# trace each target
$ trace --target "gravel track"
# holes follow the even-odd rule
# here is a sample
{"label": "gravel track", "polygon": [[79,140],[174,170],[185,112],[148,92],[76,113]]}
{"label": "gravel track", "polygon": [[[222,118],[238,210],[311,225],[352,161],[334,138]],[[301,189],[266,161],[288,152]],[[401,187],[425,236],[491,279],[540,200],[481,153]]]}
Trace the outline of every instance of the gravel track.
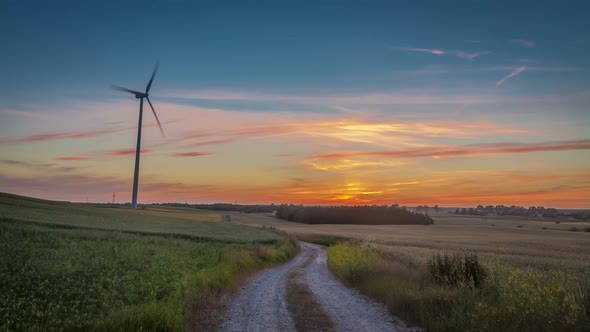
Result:
{"label": "gravel track", "polygon": [[308,286],[320,304],[327,314],[332,320],[337,331],[405,331],[409,330],[401,320],[393,318],[382,304],[373,301],[360,294],[355,290],[344,286],[332,275],[327,266],[326,250],[322,246],[305,243],[301,246],[306,246],[313,250],[315,258],[307,268],[304,277]]}
{"label": "gravel track", "polygon": [[337,331],[410,331],[403,322],[390,316],[388,312],[384,306],[368,299],[354,290],[346,287],[337,281],[327,267],[325,247],[301,242],[301,253],[290,262],[268,271],[253,280],[230,306],[226,312],[224,321],[219,331],[228,332],[246,331],[251,332],[258,331],[262,332],[275,331],[296,331],[294,323],[287,308],[286,299],[286,283],[289,273],[294,269],[301,266],[310,257],[314,258],[306,268],[302,278],[316,298],[327,315],[331,318]]}

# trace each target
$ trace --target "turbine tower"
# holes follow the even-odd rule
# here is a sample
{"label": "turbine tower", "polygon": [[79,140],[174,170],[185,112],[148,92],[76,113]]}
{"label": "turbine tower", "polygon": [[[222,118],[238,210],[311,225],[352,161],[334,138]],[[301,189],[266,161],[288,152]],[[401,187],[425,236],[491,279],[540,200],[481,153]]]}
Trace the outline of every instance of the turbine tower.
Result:
{"label": "turbine tower", "polygon": [[132,198],[132,208],[137,208],[137,203],[138,182],[139,172],[140,152],[141,144],[142,122],[143,107],[143,103],[144,97],[148,102],[154,115],[161,132],[162,136],[164,136],[164,131],[153,106],[149,98],[149,92],[156,73],[158,69],[158,64],[156,64],[150,79],[146,87],[145,92],[140,92],[128,89],[123,87],[117,86],[112,86],[113,89],[130,93],[134,95],[138,99],[140,99],[138,132],[137,139],[135,162],[134,175]]}

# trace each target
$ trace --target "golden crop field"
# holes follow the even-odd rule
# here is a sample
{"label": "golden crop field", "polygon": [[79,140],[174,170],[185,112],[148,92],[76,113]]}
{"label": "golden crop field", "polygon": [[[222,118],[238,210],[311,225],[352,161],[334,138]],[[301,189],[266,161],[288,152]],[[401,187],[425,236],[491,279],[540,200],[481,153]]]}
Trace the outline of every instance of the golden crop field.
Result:
{"label": "golden crop field", "polygon": [[441,249],[470,250],[476,251],[485,263],[491,264],[499,262],[520,267],[525,266],[540,268],[557,268],[572,269],[580,272],[590,270],[590,232],[570,231],[572,227],[581,228],[590,227],[590,221],[561,220],[558,224],[553,220],[543,220],[514,217],[495,217],[461,216],[449,214],[436,214],[432,216],[435,221],[434,225],[312,225],[285,221],[268,214],[230,213],[233,221],[248,225],[274,227],[292,234],[307,236],[311,235],[334,236],[375,241],[397,256],[410,262],[424,262],[431,257],[434,252]]}

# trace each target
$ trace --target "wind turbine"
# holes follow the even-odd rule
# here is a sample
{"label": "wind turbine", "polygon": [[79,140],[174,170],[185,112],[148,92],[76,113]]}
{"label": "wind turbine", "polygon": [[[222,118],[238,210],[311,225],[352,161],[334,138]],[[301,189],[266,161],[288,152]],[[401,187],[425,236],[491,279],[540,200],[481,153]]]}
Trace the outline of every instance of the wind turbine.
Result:
{"label": "wind turbine", "polygon": [[162,126],[160,122],[153,106],[149,98],[149,92],[155,75],[158,69],[158,64],[156,64],[150,79],[146,87],[145,92],[140,92],[132,90],[122,87],[113,85],[112,88],[116,90],[127,92],[133,94],[138,99],[140,99],[139,118],[136,152],[135,160],[134,177],[133,185],[132,204],[132,208],[136,208],[137,206],[138,179],[139,175],[140,149],[141,145],[142,121],[143,107],[143,103],[144,97],[148,102],[154,115],[161,132],[162,136],[165,136]]}

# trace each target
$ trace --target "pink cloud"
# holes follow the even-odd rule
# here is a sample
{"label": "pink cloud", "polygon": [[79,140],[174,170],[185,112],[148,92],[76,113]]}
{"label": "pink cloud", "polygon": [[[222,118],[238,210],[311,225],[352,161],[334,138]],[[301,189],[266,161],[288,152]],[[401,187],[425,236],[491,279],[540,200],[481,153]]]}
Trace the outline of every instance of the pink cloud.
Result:
{"label": "pink cloud", "polygon": [[74,133],[68,132],[56,133],[33,135],[21,138],[15,139],[4,139],[0,140],[0,144],[16,144],[29,143],[42,142],[54,140],[71,139],[79,139],[96,137],[119,132],[135,129],[134,127],[128,127],[124,128],[120,128],[106,129],[96,130],[84,132]]}
{"label": "pink cloud", "polygon": [[92,158],[86,157],[59,157],[55,159],[59,161],[80,161],[89,160]]}
{"label": "pink cloud", "polygon": [[187,153],[172,153],[168,154],[168,156],[176,158],[189,157],[197,157],[211,155],[214,153],[208,152],[189,152]]}
{"label": "pink cloud", "polygon": [[[133,155],[137,152],[136,151],[135,149],[125,149],[123,150],[119,150],[111,151],[107,152],[108,155],[113,156],[126,156]],[[141,149],[141,151],[140,151],[142,154],[147,153],[151,153],[152,151],[153,150],[145,149]]]}
{"label": "pink cloud", "polygon": [[217,145],[231,143],[236,141],[236,139],[218,139],[216,140],[202,141],[190,144],[193,146],[202,146]]}

